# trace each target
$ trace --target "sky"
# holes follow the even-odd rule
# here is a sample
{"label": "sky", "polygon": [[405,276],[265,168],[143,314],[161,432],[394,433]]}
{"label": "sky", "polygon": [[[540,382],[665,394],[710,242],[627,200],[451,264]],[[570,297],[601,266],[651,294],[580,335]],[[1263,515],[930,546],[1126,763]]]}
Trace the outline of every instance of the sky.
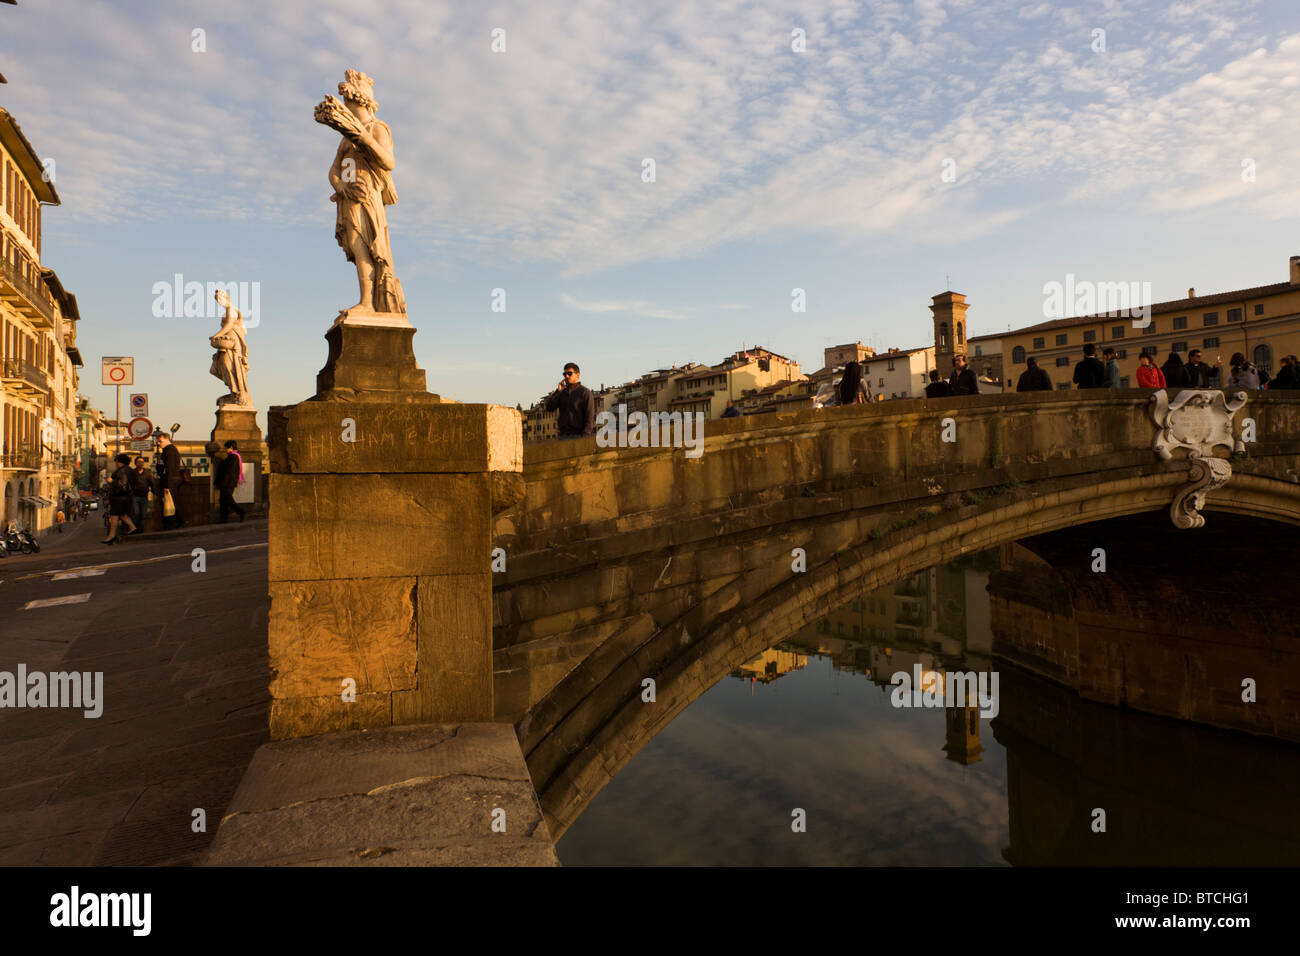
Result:
{"label": "sky", "polygon": [[[398,203],[388,208],[393,254],[429,389],[460,401],[528,405],[556,385],[564,362],[578,362],[586,385],[616,384],[671,363],[716,362],[743,346],[762,345],[817,370],[825,347],[860,340],[879,349],[931,343],[930,297],[950,288],[967,295],[971,335],[1042,322],[1047,282],[1150,282],[1154,301],[1281,282],[1300,247],[1300,130],[1292,113],[1300,87],[1300,5],[1290,0],[1035,2],[1031,0],[576,2],[281,0],[25,1],[0,7],[0,99],[53,170],[62,206],[45,210],[43,261],[79,299],[83,394],[112,415],[113,389],[99,385],[101,355],[132,355],[156,425],[181,424],[180,437],[206,437],[223,384],[208,373],[218,318],[154,315],[157,283],[246,282],[258,290],[256,325],[249,331],[250,388],[264,428],[266,408],[310,398],[326,356],[325,329],[357,296],[355,272],[336,243],[328,173],[339,135],[313,121],[313,108],[353,68],[367,73],[394,141]],[[807,311],[793,312],[794,289],[803,289]]]}

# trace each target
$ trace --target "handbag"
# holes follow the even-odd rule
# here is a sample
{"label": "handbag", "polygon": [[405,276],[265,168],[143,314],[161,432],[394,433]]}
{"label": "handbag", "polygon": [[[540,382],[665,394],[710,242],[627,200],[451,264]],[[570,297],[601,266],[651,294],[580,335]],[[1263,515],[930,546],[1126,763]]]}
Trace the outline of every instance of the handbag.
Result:
{"label": "handbag", "polygon": [[162,493],[163,500],[162,513],[164,517],[171,517],[175,515],[175,506],[169,489],[164,489]]}

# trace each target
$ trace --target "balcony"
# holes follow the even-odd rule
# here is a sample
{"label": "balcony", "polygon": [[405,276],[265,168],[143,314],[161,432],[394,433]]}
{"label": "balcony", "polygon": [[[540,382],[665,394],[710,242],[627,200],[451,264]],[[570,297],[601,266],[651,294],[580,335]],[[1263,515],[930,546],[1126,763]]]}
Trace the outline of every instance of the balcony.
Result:
{"label": "balcony", "polygon": [[50,375],[44,370],[33,364],[14,358],[6,358],[0,366],[0,380],[7,387],[21,394],[26,394],[30,397],[38,397],[46,395],[51,386]]}
{"label": "balcony", "polygon": [[8,453],[0,453],[0,468],[37,471],[40,467],[41,457],[41,450],[33,446],[25,446]]}
{"label": "balcony", "polygon": [[18,251],[6,237],[0,245],[0,298],[31,321],[33,326],[53,328],[54,324],[54,298],[33,264],[28,271],[36,273],[32,279],[25,277],[17,259]]}

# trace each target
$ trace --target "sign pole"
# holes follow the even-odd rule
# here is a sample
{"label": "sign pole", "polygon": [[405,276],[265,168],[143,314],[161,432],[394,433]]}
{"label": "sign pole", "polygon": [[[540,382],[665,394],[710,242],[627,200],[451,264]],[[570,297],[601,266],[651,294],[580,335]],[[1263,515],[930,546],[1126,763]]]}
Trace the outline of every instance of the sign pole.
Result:
{"label": "sign pole", "polygon": [[115,409],[115,458],[120,452],[120,390],[121,386],[120,384],[115,387],[116,394]]}

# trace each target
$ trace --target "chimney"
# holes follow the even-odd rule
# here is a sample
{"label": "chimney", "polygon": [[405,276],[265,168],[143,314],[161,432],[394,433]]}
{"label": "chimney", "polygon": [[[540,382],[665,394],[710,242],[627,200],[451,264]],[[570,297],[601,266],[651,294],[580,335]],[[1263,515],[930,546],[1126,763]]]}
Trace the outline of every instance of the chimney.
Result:
{"label": "chimney", "polygon": [[1300,285],[1300,256],[1291,256],[1289,262],[1289,280],[1291,285]]}
{"label": "chimney", "polygon": [[1187,298],[1191,299],[1196,297],[1196,295],[1194,287],[1189,287],[1187,294]]}

